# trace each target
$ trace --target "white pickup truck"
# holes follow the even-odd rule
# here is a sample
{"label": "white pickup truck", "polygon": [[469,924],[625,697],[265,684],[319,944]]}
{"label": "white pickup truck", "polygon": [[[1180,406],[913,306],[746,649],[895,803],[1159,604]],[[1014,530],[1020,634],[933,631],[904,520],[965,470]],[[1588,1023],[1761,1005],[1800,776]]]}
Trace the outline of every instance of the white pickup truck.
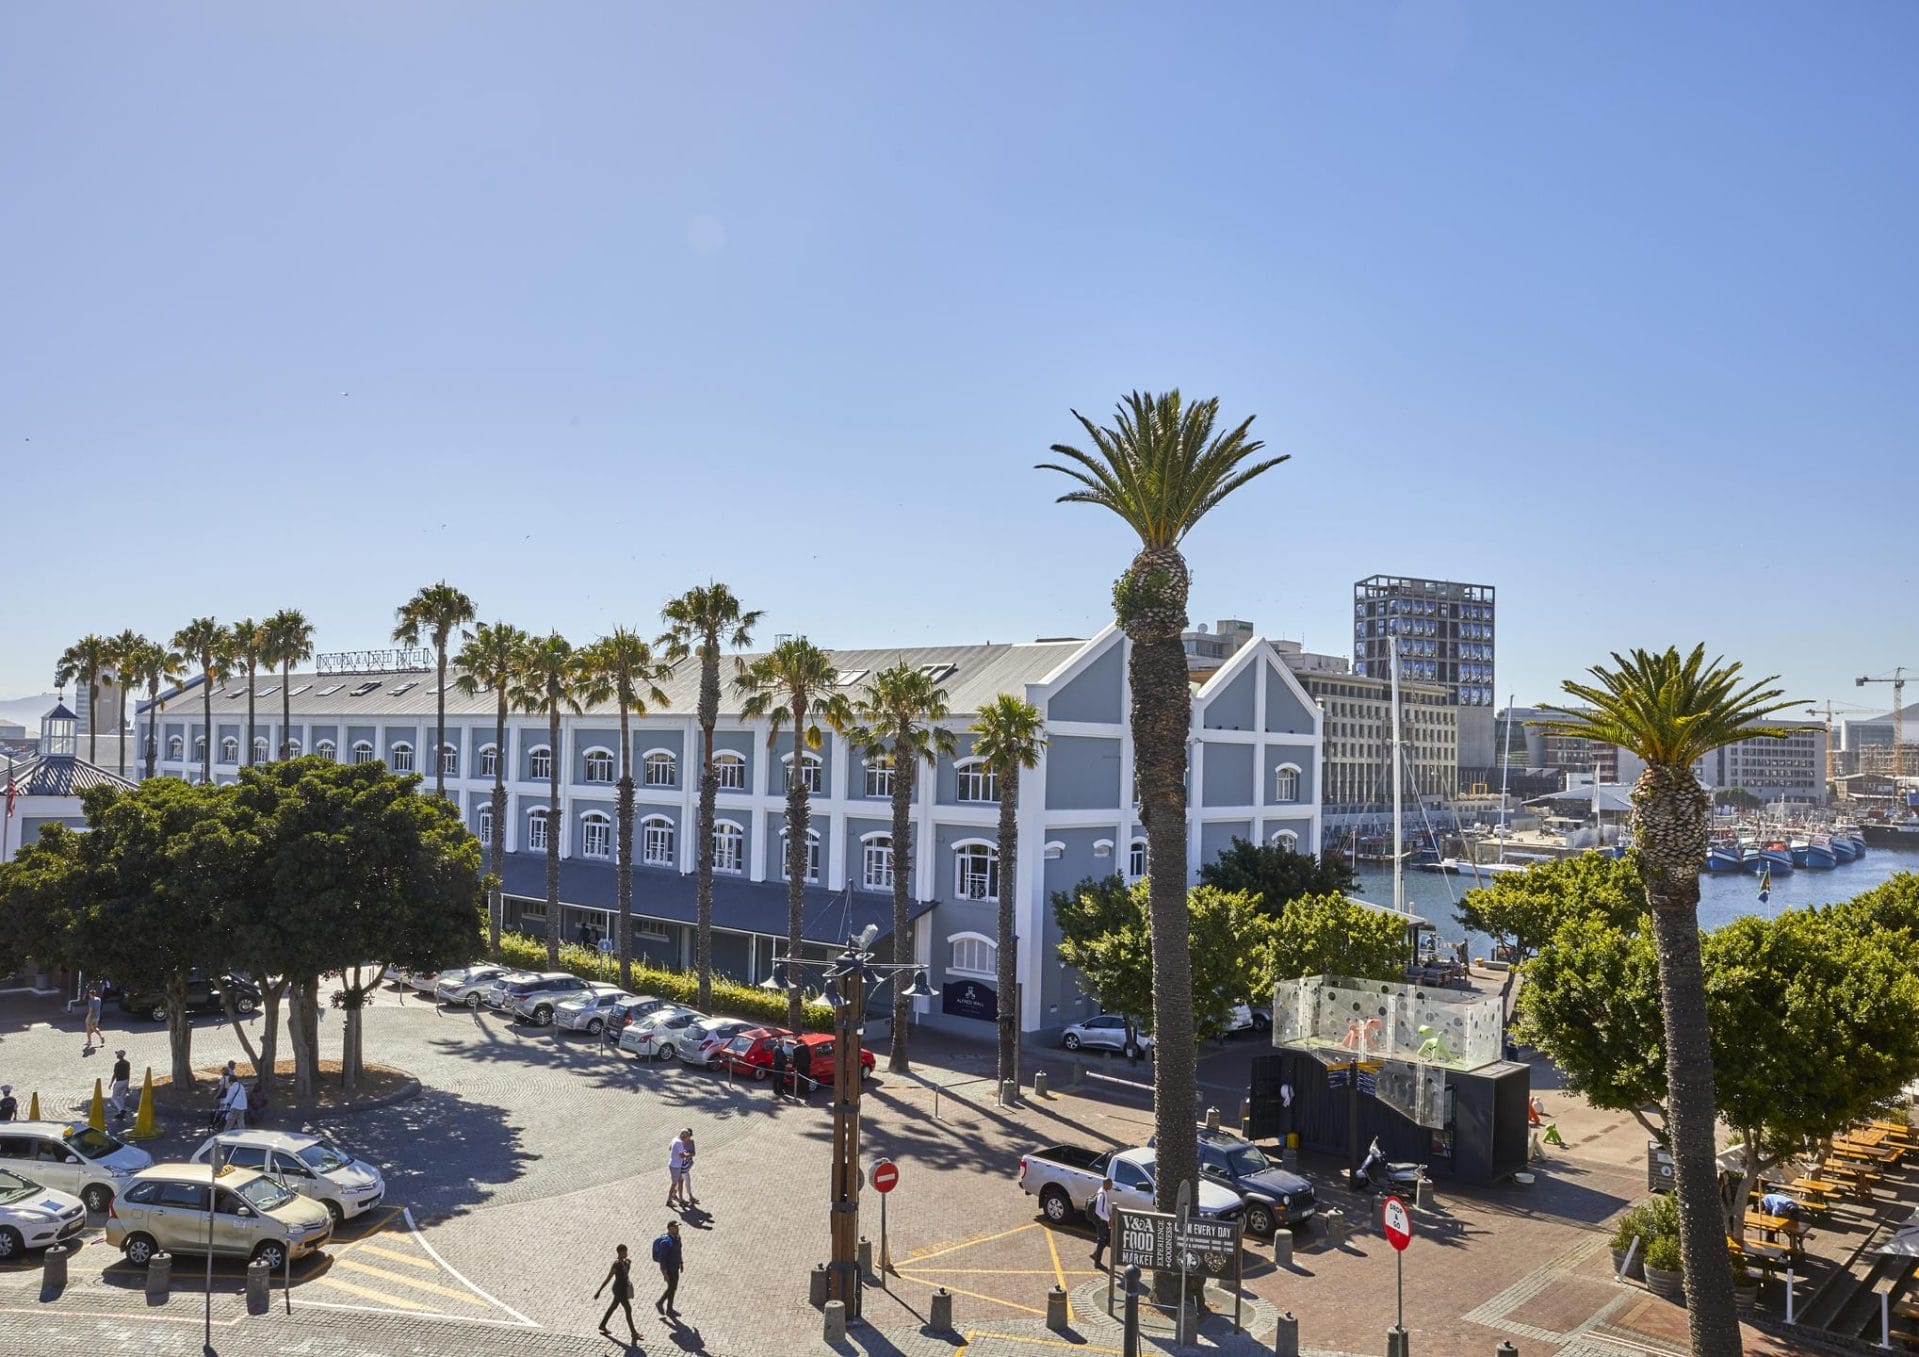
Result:
{"label": "white pickup truck", "polygon": [[[1088,1214],[1103,1177],[1110,1175],[1114,1183],[1110,1201],[1115,1208],[1154,1210],[1156,1152],[1149,1146],[1105,1152],[1066,1144],[1027,1153],[1020,1159],[1019,1182],[1024,1193],[1038,1196],[1041,1212],[1050,1224],[1066,1224],[1076,1214]],[[1238,1220],[1245,1206],[1239,1194],[1203,1177],[1197,1184],[1193,1210],[1199,1215],[1224,1220]]]}

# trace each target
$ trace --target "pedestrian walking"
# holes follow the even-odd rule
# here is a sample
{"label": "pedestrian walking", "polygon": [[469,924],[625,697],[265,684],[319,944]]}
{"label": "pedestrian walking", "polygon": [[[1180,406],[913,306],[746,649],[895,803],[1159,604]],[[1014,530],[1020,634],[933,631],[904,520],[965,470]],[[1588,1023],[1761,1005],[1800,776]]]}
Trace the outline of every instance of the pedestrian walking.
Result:
{"label": "pedestrian walking", "polygon": [[0,1085],[0,1122],[9,1122],[17,1119],[18,1105],[10,1084]]}
{"label": "pedestrian walking", "polygon": [[244,1130],[248,1103],[246,1087],[244,1081],[236,1077],[227,1084],[219,1106],[225,1115],[224,1129],[229,1131]]}
{"label": "pedestrian walking", "polygon": [[1108,1245],[1110,1237],[1110,1218],[1112,1177],[1103,1178],[1102,1183],[1093,1200],[1092,1210],[1095,1232],[1095,1248],[1091,1256],[1095,1269],[1104,1269],[1103,1255]]}
{"label": "pedestrian walking", "polygon": [[770,1054],[772,1090],[776,1099],[782,1099],[786,1096],[783,1088],[791,1058],[788,1049],[784,1043],[774,1040]]}
{"label": "pedestrian walking", "polygon": [[665,1315],[678,1316],[674,1303],[683,1265],[679,1221],[668,1221],[665,1233],[655,1239],[652,1248],[653,1259],[659,1267],[665,1283],[665,1289],[656,1302],[656,1309]]}
{"label": "pedestrian walking", "polygon": [[616,1246],[616,1256],[600,1286],[594,1293],[595,1300],[611,1285],[612,1298],[598,1326],[601,1333],[610,1335],[608,1324],[616,1310],[623,1312],[628,1325],[632,1344],[638,1344],[639,1337],[631,1309],[632,1287],[630,1276],[631,1262],[626,1244]]}
{"label": "pedestrian walking", "polygon": [[238,1078],[236,1061],[231,1059],[225,1065],[219,1078],[217,1093],[223,1103],[229,1088]]}
{"label": "pedestrian walking", "polygon": [[102,1010],[102,999],[100,985],[96,983],[87,990],[86,1009],[86,1040],[85,1051],[90,1054],[96,1037],[104,1046],[104,1036],[99,1026]]}
{"label": "pedestrian walking", "polygon": [[110,1098],[116,1118],[123,1119],[128,1115],[127,1100],[129,1089],[131,1070],[126,1051],[121,1049],[116,1051],[116,1059],[111,1071]]}
{"label": "pedestrian walking", "polygon": [[685,1205],[694,1206],[698,1205],[698,1198],[694,1193],[691,1177],[696,1151],[696,1147],[692,1131],[689,1127],[681,1132],[685,1150],[685,1162],[682,1180],[683,1197]]}
{"label": "pedestrian walking", "polygon": [[670,1183],[666,1201],[667,1206],[683,1206],[693,1204],[686,1186],[686,1176],[690,1167],[693,1151],[691,1129],[683,1130],[669,1145],[669,1173]]}

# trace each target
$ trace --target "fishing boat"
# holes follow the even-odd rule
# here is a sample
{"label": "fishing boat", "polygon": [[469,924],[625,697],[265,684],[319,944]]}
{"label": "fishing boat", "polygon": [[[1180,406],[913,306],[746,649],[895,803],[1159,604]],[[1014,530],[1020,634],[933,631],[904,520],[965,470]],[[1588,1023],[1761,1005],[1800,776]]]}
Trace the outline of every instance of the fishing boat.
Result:
{"label": "fishing boat", "polygon": [[1828,843],[1837,863],[1843,864],[1855,861],[1859,855],[1858,849],[1849,834],[1835,829],[1828,837]]}
{"label": "fishing boat", "polygon": [[1745,867],[1741,849],[1737,842],[1718,842],[1709,846],[1705,870],[1715,873],[1740,871]]}
{"label": "fishing boat", "polygon": [[1773,840],[1755,849],[1748,850],[1745,859],[1746,870],[1757,874],[1769,868],[1774,876],[1793,872],[1794,864],[1790,850],[1786,842]]}
{"label": "fishing boat", "polygon": [[1796,836],[1789,841],[1788,850],[1795,867],[1808,867],[1811,846],[1810,839]]}
{"label": "fishing boat", "polygon": [[1830,836],[1822,834],[1814,834],[1808,842],[1805,861],[1802,865],[1814,870],[1823,870],[1835,868],[1839,861],[1835,840]]}

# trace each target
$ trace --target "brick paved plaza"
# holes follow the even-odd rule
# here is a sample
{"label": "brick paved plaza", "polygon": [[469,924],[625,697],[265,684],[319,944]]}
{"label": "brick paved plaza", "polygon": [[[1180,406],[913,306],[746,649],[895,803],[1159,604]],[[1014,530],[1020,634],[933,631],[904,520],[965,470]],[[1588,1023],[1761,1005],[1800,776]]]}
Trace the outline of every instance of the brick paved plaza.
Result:
{"label": "brick paved plaza", "polygon": [[[806,1303],[807,1272],[826,1257],[829,1120],[822,1095],[808,1105],[775,1102],[766,1087],[621,1057],[588,1038],[517,1027],[498,1014],[439,1010],[387,987],[368,1017],[367,1056],[419,1076],[418,1097],[320,1123],[387,1173],[388,1202],[338,1235],[326,1258],[296,1269],[290,1300],[277,1289],[267,1314],[247,1314],[238,1266],[216,1263],[213,1337],[216,1352],[373,1356],[484,1351],[535,1354],[625,1351],[594,1332],[602,1306],[591,1298],[617,1242],[633,1247],[643,1352],[745,1357],[822,1351],[819,1314]],[[927,1041],[928,1064],[910,1081],[877,1076],[866,1097],[865,1145],[902,1168],[888,1211],[894,1275],[868,1295],[867,1317],[840,1352],[1029,1357],[1067,1344],[1093,1354],[1120,1350],[1085,1233],[1049,1229],[1015,1183],[1020,1152],[1060,1140],[1137,1145],[1151,1132],[1145,1101],[1121,1082],[1088,1078],[1075,1090],[1067,1062],[1049,1057],[1056,1095],[1007,1113],[991,1106],[988,1050]],[[1440,1193],[1406,1260],[1406,1322],[1421,1353],[1489,1353],[1508,1339],[1527,1357],[1678,1350],[1682,1313],[1611,1280],[1600,1223],[1643,1189],[1643,1138],[1628,1117],[1594,1113],[1549,1092],[1567,1143],[1533,1187]],[[1394,1261],[1370,1204],[1337,1186],[1337,1165],[1307,1159],[1326,1215],[1300,1238],[1293,1267],[1277,1270],[1265,1244],[1248,1251],[1244,1302],[1266,1344],[1278,1310],[1297,1314],[1305,1352],[1381,1353],[1392,1317]],[[44,1295],[38,1257],[0,1272],[0,1353],[200,1350],[203,1260],[180,1257],[171,1299],[150,1307],[137,1274],[102,1242],[96,1222],[59,1295]],[[0,1076],[24,1096],[38,1090],[48,1115],[77,1114],[115,1046],[127,1046],[135,1067],[166,1068],[164,1031],[109,1015],[109,1053],[82,1058],[79,1025],[50,1000],[10,1000],[0,1012]],[[664,1204],[666,1145],[683,1125],[697,1133],[696,1208],[683,1217],[687,1262],[677,1327],[654,1314],[648,1246],[672,1213]],[[1211,1049],[1201,1074],[1228,1117],[1247,1047]],[[197,1066],[243,1054],[223,1024],[203,1019],[195,1035]],[[1269,1351],[1212,1320],[1197,1350],[1232,1354]],[[942,1285],[954,1293],[955,1334],[924,1331],[929,1295]],[[1046,1293],[1057,1283],[1072,1297],[1068,1331],[1046,1329]],[[154,1149],[158,1159],[183,1157],[200,1136],[177,1123]],[[866,1195],[861,1230],[878,1245],[877,1199]],[[337,1015],[322,1040],[329,1052],[338,1041]]]}

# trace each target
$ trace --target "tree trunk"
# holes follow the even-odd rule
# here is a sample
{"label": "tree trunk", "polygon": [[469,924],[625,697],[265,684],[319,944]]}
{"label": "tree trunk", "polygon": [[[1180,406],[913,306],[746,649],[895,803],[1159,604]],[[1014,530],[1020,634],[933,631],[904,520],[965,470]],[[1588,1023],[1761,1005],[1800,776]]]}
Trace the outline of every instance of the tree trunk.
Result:
{"label": "tree trunk", "polygon": [[281,1001],[287,990],[287,982],[283,979],[275,981],[263,980],[261,984],[263,1024],[258,1069],[270,1097],[275,1083]]}
{"label": "tree trunk", "polygon": [[696,962],[698,977],[698,1010],[711,1012],[712,906],[717,779],[714,763],[714,732],[717,720],[719,697],[719,639],[716,631],[708,634],[702,653],[701,684],[697,715],[702,732],[702,762],[697,811]]}
{"label": "tree trunk", "polygon": [[317,977],[306,977],[289,983],[289,1011],[288,1024],[294,1064],[294,1095],[297,1101],[310,1102],[316,1093],[318,1064],[317,1047],[317,1005],[316,1001]]}
{"label": "tree trunk", "polygon": [[[897,962],[909,961],[908,913],[912,883],[912,868],[910,810],[918,766],[911,752],[896,740],[891,752],[894,782],[891,803],[891,832],[893,837],[892,926],[893,959]],[[911,1001],[904,996],[904,977],[895,976],[892,991],[892,1011],[889,1072],[903,1074],[910,1073],[908,1044]]]}
{"label": "tree trunk", "polygon": [[203,708],[204,712],[203,741],[203,783],[212,783],[211,762],[214,738],[212,733],[211,710],[211,697],[213,677],[210,669],[203,669]]}
{"label": "tree trunk", "polygon": [[187,973],[183,968],[169,973],[166,987],[167,1017],[172,1083],[177,1090],[191,1088],[195,1083],[192,1067],[192,1043],[193,1029],[187,1007]]}
{"label": "tree trunk", "polygon": [[1706,992],[1697,919],[1698,865],[1706,857],[1710,803],[1689,768],[1652,765],[1642,774],[1633,791],[1633,820],[1640,870],[1647,892],[1658,959],[1668,1078],[1667,1112],[1679,1214],[1686,1301],[1693,1357],[1739,1357],[1741,1340],[1725,1242],[1725,1216],[1718,1196],[1715,1093]]}
{"label": "tree trunk", "polygon": [[246,741],[243,761],[243,766],[250,767],[254,766],[254,755],[256,728],[256,673],[254,665],[249,661],[247,672],[247,706]]}
{"label": "tree trunk", "polygon": [[97,733],[99,724],[97,670],[89,672],[88,678],[89,696],[87,711],[89,742],[89,755],[88,762],[97,765]]}
{"label": "tree trunk", "polygon": [[799,965],[803,944],[804,880],[810,812],[804,776],[800,731],[804,729],[804,702],[795,701],[794,753],[787,796],[787,832],[786,855],[788,906],[788,935],[787,944],[789,989],[787,1027],[795,1033],[803,1031],[804,995]]}
{"label": "tree trunk", "polygon": [[125,718],[127,691],[127,675],[123,673],[116,673],[116,689],[117,703],[115,732],[118,752],[117,774],[124,778],[126,770],[125,741],[126,722]]}
{"label": "tree trunk", "polygon": [[1018,949],[1015,912],[1017,865],[1018,764],[996,771],[1000,798],[997,851],[999,880],[997,919],[997,1025],[998,1047],[997,1074],[999,1084],[1015,1078],[1021,1016],[1018,1010]]}
{"label": "tree trunk", "polygon": [[502,686],[496,690],[498,702],[496,720],[495,764],[496,770],[491,802],[492,819],[491,824],[490,867],[493,880],[489,905],[489,957],[497,963],[501,954],[500,938],[503,920],[503,865],[504,843],[507,828],[504,777],[506,758],[506,724],[508,711],[506,688]]}
{"label": "tree trunk", "polygon": [[620,985],[630,991],[632,987],[632,954],[631,923],[633,846],[635,822],[635,792],[630,763],[630,730],[628,713],[623,703],[621,711],[621,776],[618,795],[618,850],[617,939]]}
{"label": "tree trunk", "polygon": [[547,909],[545,927],[545,938],[550,970],[558,970],[559,926],[559,838],[563,823],[560,808],[559,785],[561,766],[560,735],[560,709],[557,696],[549,692],[550,732],[549,756],[550,782],[549,791],[550,805],[547,823],[546,864]]}
{"label": "tree trunk", "polygon": [[446,635],[442,633],[436,636],[437,647],[436,738],[433,753],[435,769],[435,796],[444,799],[444,763],[443,759],[446,674]]}
{"label": "tree trunk", "polygon": [[283,662],[281,690],[283,711],[282,736],[280,744],[280,757],[282,761],[291,757],[290,684],[292,661]]}
{"label": "tree trunk", "polygon": [[157,682],[150,687],[148,742],[145,754],[145,778],[150,780],[156,776],[157,746],[157,720],[159,712],[158,696],[159,687]]}

